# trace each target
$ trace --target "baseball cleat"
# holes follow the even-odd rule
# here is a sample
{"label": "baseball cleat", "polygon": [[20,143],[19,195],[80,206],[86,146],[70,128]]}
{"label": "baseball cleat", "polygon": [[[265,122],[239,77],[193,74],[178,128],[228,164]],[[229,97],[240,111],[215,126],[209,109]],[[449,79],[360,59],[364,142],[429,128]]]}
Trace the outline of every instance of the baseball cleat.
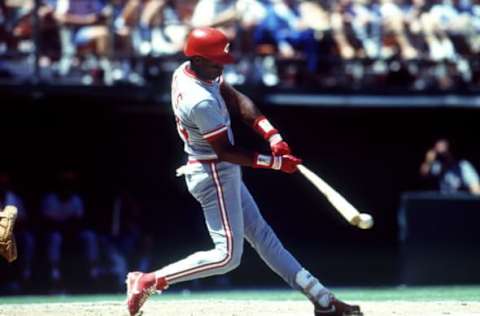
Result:
{"label": "baseball cleat", "polygon": [[141,315],[140,309],[149,297],[156,292],[155,286],[147,286],[143,279],[144,273],[140,272],[132,272],[128,273],[126,281],[127,287],[127,305],[130,316],[137,316]]}
{"label": "baseball cleat", "polygon": [[317,304],[315,305],[314,314],[316,316],[364,316],[360,309],[359,305],[350,305],[343,302],[333,297],[328,307],[323,307]]}

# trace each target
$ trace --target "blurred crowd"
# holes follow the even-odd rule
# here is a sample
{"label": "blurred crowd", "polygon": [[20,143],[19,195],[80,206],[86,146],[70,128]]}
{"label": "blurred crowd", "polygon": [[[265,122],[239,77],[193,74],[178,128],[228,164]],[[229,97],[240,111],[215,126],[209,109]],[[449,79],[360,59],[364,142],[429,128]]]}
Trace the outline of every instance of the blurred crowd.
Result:
{"label": "blurred crowd", "polygon": [[74,291],[89,291],[93,289],[110,292],[123,291],[126,272],[133,270],[151,270],[151,261],[152,233],[148,231],[147,218],[144,213],[144,208],[128,190],[121,188],[111,196],[111,200],[101,204],[97,198],[94,206],[86,196],[81,184],[82,180],[78,171],[72,170],[62,170],[55,175],[36,196],[25,196],[17,190],[11,174],[5,171],[0,171],[0,208],[10,204],[17,207],[18,215],[15,227],[15,234],[19,255],[15,262],[7,266],[7,262],[0,262],[0,294],[21,294],[38,292],[58,294]]}
{"label": "blurred crowd", "polygon": [[186,35],[193,27],[210,26],[221,28],[231,40],[237,63],[225,69],[225,79],[233,84],[255,83],[270,86],[294,87],[311,86],[323,88],[430,90],[475,89],[480,82],[480,65],[477,57],[480,50],[480,1],[476,0],[194,0],[5,0],[0,3],[0,78],[33,78],[56,83],[113,84],[124,83],[142,85],[164,78],[182,59],[181,53]]}

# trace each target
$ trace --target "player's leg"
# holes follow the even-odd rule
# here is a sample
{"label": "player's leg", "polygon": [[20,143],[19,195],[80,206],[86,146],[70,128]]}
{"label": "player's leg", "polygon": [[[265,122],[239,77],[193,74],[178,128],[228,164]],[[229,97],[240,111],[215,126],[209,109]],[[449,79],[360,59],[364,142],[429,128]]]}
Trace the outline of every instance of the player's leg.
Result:
{"label": "player's leg", "polygon": [[302,268],[299,262],[287,251],[270,226],[265,221],[247,187],[242,183],[241,195],[242,193],[242,206],[244,214],[244,221],[245,237],[247,240],[269,267],[287,282],[291,287],[296,288],[296,284],[295,279],[296,275]]}
{"label": "player's leg", "polygon": [[225,273],[237,267],[240,263],[243,247],[243,218],[240,199],[240,187],[241,181],[240,168],[228,163],[210,163],[207,168],[201,167],[203,171],[199,173],[194,172],[191,176],[187,174],[187,182],[189,190],[202,206],[207,227],[215,247],[210,250],[195,253],[186,258],[156,271],[157,277],[165,277],[170,285],[171,284]]}
{"label": "player's leg", "polygon": [[244,214],[245,237],[267,265],[288,283],[291,287],[300,291],[305,294],[315,307],[315,315],[361,315],[357,306],[350,306],[334,298],[330,290],[323,286],[319,281],[300,265],[290,252],[286,250],[276,235],[260,213],[257,205],[246,186],[242,183],[241,189],[242,201],[242,207]]}
{"label": "player's leg", "polygon": [[[129,309],[133,316],[151,292],[164,289],[169,285],[176,283],[225,273],[239,266],[243,249],[244,228],[243,221],[243,215],[241,209],[240,194],[241,176],[239,167],[228,163],[211,163],[209,164],[199,164],[192,169],[190,174],[185,175],[189,190],[202,206],[207,227],[213,242],[214,246],[211,250],[197,252],[183,259],[151,273],[144,274],[139,272],[130,273],[127,279]],[[142,289],[140,292],[149,291],[146,295],[135,295],[135,289]]]}

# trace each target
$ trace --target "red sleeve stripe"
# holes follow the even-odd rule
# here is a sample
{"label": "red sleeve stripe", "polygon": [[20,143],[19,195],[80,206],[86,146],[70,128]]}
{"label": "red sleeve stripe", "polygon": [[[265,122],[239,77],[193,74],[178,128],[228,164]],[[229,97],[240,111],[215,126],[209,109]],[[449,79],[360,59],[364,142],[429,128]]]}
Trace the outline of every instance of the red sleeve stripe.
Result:
{"label": "red sleeve stripe", "polygon": [[228,127],[227,126],[223,126],[215,130],[205,134],[203,134],[203,138],[205,139],[209,139],[218,135],[226,131],[227,131]]}

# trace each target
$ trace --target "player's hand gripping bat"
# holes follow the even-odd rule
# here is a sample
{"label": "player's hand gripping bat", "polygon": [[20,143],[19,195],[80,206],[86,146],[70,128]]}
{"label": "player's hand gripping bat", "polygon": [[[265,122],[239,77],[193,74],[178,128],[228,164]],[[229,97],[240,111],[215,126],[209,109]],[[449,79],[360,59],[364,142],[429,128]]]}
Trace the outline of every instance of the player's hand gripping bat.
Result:
{"label": "player's hand gripping bat", "polygon": [[358,227],[362,229],[368,229],[372,227],[374,222],[372,216],[366,213],[361,213],[350,203],[342,196],[316,174],[303,165],[299,163],[298,169],[329,201],[340,214],[352,225]]}

